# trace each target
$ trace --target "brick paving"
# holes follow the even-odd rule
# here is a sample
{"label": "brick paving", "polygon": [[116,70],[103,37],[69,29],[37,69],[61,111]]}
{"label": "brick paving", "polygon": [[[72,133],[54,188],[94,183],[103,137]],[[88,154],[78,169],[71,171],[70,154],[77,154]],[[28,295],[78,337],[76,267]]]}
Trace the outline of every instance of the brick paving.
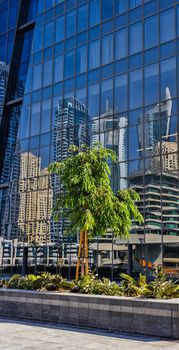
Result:
{"label": "brick paving", "polygon": [[92,330],[67,327],[66,326],[49,324],[35,323],[24,321],[11,320],[6,318],[0,318],[0,350],[78,350],[113,350],[161,350],[179,350],[179,341],[173,341],[149,337],[135,336],[123,334],[115,334]]}

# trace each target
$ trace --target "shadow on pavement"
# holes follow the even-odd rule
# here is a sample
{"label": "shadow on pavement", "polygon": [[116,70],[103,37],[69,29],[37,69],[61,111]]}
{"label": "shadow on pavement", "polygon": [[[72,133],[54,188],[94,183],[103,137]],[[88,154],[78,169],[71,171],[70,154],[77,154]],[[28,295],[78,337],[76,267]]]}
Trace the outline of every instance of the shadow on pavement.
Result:
{"label": "shadow on pavement", "polygon": [[113,338],[131,340],[140,342],[144,342],[148,343],[149,342],[154,342],[157,346],[157,342],[166,341],[173,343],[178,343],[179,345],[179,340],[174,340],[167,338],[154,337],[150,336],[146,336],[138,334],[124,333],[116,333],[99,329],[92,329],[84,327],[84,328],[80,327],[70,326],[58,323],[51,323],[35,321],[25,320],[20,319],[16,318],[10,318],[0,316],[0,323],[15,324],[30,326],[44,328],[48,328],[66,331],[69,331],[79,333],[89,334],[93,335],[104,336]]}

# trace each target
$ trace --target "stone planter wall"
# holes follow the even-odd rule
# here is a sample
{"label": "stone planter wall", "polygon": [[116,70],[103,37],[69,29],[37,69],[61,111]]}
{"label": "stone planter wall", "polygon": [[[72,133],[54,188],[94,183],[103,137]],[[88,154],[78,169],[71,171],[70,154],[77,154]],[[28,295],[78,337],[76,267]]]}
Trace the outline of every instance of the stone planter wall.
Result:
{"label": "stone planter wall", "polygon": [[109,331],[125,332],[179,339],[179,299],[167,300],[147,300],[122,297],[98,296],[67,293],[38,292],[34,291],[10,290],[0,289],[0,316],[22,319],[27,319],[36,321],[60,323],[67,325],[82,327],[103,329]]}

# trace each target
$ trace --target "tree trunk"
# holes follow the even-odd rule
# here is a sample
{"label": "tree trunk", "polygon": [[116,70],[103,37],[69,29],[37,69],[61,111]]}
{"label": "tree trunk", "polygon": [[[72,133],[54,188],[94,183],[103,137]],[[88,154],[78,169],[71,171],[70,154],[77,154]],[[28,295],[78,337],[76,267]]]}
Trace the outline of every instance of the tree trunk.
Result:
{"label": "tree trunk", "polygon": [[[80,279],[79,278],[79,275],[81,275],[81,277],[86,274],[88,274],[88,234],[87,230],[80,232],[80,239],[78,251],[78,259],[76,269],[76,280]],[[81,274],[80,271],[80,266],[81,268]]]}

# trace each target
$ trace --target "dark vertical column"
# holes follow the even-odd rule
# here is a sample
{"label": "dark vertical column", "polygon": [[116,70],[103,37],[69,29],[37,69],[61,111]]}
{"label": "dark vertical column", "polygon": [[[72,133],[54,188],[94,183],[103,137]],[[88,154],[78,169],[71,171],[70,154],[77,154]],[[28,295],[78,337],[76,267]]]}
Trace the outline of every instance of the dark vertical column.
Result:
{"label": "dark vertical column", "polygon": [[132,273],[133,268],[132,264],[133,266],[132,257],[132,244],[128,244],[128,271],[127,271],[130,276],[132,276]]}
{"label": "dark vertical column", "polygon": [[22,270],[22,274],[25,275],[28,273],[28,246],[24,246],[23,249],[23,263]]}

